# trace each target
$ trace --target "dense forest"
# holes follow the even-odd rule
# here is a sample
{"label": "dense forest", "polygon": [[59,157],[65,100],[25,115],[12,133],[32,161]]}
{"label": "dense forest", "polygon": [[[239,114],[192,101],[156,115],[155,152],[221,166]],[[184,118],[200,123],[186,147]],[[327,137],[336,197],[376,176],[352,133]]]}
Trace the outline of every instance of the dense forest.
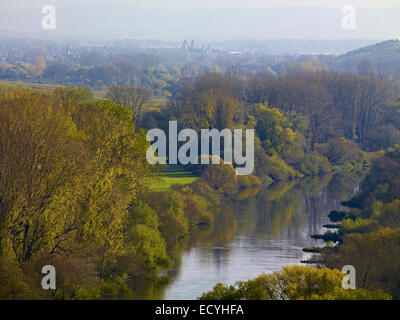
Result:
{"label": "dense forest", "polygon": [[[321,61],[330,57],[281,63],[279,73],[276,65],[261,72],[247,72],[239,67],[222,68],[205,60],[203,68],[196,65],[153,67],[158,63],[156,57],[148,55],[125,56],[128,62],[107,62],[119,57],[90,53],[79,55],[81,67],[60,63],[47,65],[43,55],[36,56],[30,71],[24,69],[25,77],[10,72],[20,63],[0,65],[0,77],[86,86],[106,91],[101,99],[95,98],[92,90],[81,86],[61,86],[52,91],[12,89],[0,93],[0,299],[93,299],[132,298],[128,282],[146,278],[163,281],[161,273],[174,265],[180,253],[180,246],[196,229],[211,227],[214,220],[229,212],[226,202],[253,197],[269,186],[307,178],[323,179],[325,175],[348,175],[369,170],[358,194],[344,203],[349,210],[331,213],[330,217],[337,231],[315,236],[327,240],[326,248],[312,248],[319,252],[309,261],[314,267],[295,266],[231,286],[217,284],[213,291],[203,295],[203,299],[387,299],[400,297],[399,260],[398,252],[400,219],[400,88],[395,76],[381,73],[372,62],[362,59],[355,73],[337,72],[323,66]],[[150,166],[146,160],[146,151],[150,144],[146,139],[146,132],[156,127],[168,131],[168,120],[177,120],[179,129],[255,129],[255,169],[252,175],[238,177],[232,164],[195,165],[185,167],[197,178],[190,184],[173,185],[167,192],[152,189],[150,184],[173,166]],[[355,265],[360,289],[348,291],[341,289],[340,268],[346,264]],[[57,290],[45,291],[40,288],[41,265],[52,264],[57,270]],[[369,48],[334,59],[349,59],[376,50]],[[166,103],[161,105],[153,102],[154,96],[164,96]],[[388,42],[382,46],[398,46],[398,42]],[[242,63],[252,71],[251,61]]]}

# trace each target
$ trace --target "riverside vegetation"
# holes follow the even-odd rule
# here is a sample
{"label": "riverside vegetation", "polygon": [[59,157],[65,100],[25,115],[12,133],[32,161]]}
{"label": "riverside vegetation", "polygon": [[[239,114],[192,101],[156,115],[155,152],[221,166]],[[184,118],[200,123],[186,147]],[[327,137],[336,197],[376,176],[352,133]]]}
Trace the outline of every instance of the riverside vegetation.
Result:
{"label": "riverside vegetation", "polygon": [[[12,89],[0,95],[0,299],[42,298],[47,299],[69,299],[128,298],[133,297],[126,280],[149,278],[162,280],[159,275],[161,270],[171,268],[179,251],[180,242],[201,226],[210,225],[218,212],[224,208],[224,202],[253,196],[266,186],[276,183],[289,183],[297,179],[363,170],[372,165],[371,170],[363,184],[361,193],[347,203],[353,209],[343,214],[336,245],[321,250],[316,263],[329,268],[339,268],[345,264],[355,265],[362,289],[346,293],[340,289],[340,273],[335,269],[304,267],[288,267],[279,272],[232,286],[217,285],[213,292],[205,294],[202,298],[291,299],[355,299],[399,297],[398,229],[399,199],[398,189],[400,129],[399,87],[397,82],[378,78],[376,74],[360,75],[312,71],[304,71],[282,76],[259,74],[247,77],[210,73],[190,79],[161,107],[148,106],[152,92],[131,84],[110,88],[105,100],[94,100],[92,92],[85,88],[61,87],[51,92],[20,89]],[[253,175],[237,176],[231,164],[186,166],[184,170],[194,179],[169,187],[152,186],[163,172],[183,172],[182,168],[150,166],[146,160],[146,131],[157,127],[168,133],[168,120],[177,120],[179,128],[207,129],[255,129],[255,169]],[[53,264],[57,271],[57,289],[49,292],[40,289],[41,265]]]}

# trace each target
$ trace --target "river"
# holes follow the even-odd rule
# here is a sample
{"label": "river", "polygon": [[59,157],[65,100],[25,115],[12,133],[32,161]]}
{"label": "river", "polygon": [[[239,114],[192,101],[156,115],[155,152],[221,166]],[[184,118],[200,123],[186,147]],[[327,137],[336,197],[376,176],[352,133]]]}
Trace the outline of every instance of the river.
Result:
{"label": "river", "polygon": [[256,195],[250,197],[242,196],[242,200],[231,201],[221,206],[213,225],[193,233],[176,253],[177,259],[175,267],[167,273],[171,280],[169,283],[156,283],[149,281],[135,284],[133,290],[136,299],[196,299],[203,293],[211,290],[216,283],[221,282],[231,284],[238,280],[247,280],[255,277],[264,272],[279,271],[284,265],[299,264],[310,256],[301,250],[307,246],[322,246],[324,241],[311,239],[311,235],[322,233],[326,230],[323,225],[329,223],[328,213],[341,208],[340,202],[349,199],[358,189],[361,176],[353,174],[344,176],[327,176],[315,179],[305,179],[289,184],[278,184],[268,188],[261,188]]}

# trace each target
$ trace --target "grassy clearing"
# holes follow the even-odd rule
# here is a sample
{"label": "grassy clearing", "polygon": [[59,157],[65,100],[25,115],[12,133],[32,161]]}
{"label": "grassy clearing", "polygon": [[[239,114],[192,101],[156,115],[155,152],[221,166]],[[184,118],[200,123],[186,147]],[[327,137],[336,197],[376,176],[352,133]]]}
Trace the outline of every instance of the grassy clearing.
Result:
{"label": "grassy clearing", "polygon": [[150,191],[168,191],[174,185],[187,185],[197,180],[198,176],[193,175],[193,173],[184,170],[184,168],[177,166],[168,166],[161,169],[159,177],[149,178],[149,187]]}
{"label": "grassy clearing", "polygon": [[[17,81],[19,82],[9,81],[0,81],[0,93],[6,91],[10,89],[15,89],[20,88],[37,90],[44,91],[54,91],[56,88],[61,87],[65,87],[64,85],[50,84],[43,84],[33,83],[23,82]],[[99,100],[103,99],[105,94],[105,91],[92,90],[93,92],[94,99]]]}
{"label": "grassy clearing", "polygon": [[[66,87],[62,85],[50,84],[42,84],[25,82],[15,81],[0,81],[0,93],[6,91],[10,89],[15,89],[20,88],[37,90],[46,91],[53,91],[59,87]],[[156,96],[151,98],[150,102],[149,109],[154,108],[162,108],[166,106],[169,98]],[[105,98],[106,92],[105,90],[92,90],[93,94],[95,100],[101,100]]]}
{"label": "grassy clearing", "polygon": [[150,102],[150,107],[157,108],[162,108],[166,107],[168,102],[168,98],[166,97],[156,96],[152,98]]}
{"label": "grassy clearing", "polygon": [[49,84],[44,84],[30,83],[24,82],[4,81],[0,81],[0,92],[3,92],[8,90],[11,89],[21,88],[38,90],[47,91],[52,91],[56,89],[58,87],[62,87],[61,85]]}
{"label": "grassy clearing", "polygon": [[[168,100],[168,98],[167,97],[159,96],[155,96],[151,98],[149,104],[148,109],[153,109],[162,108],[166,107]],[[94,98],[97,100],[101,100],[105,99],[106,94],[106,90],[95,90],[94,92],[93,90],[94,96]]]}

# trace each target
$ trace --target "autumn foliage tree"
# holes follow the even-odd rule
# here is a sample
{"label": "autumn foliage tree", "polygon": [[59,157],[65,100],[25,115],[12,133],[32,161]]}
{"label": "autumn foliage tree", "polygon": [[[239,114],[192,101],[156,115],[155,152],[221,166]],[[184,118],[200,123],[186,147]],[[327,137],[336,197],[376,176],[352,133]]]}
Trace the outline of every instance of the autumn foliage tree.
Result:
{"label": "autumn foliage tree", "polygon": [[110,100],[114,103],[118,105],[124,106],[130,109],[132,113],[132,119],[135,124],[139,124],[142,118],[146,106],[148,106],[149,101],[153,94],[152,90],[142,87],[129,84],[125,84],[119,86],[115,85],[108,88],[106,98]]}

